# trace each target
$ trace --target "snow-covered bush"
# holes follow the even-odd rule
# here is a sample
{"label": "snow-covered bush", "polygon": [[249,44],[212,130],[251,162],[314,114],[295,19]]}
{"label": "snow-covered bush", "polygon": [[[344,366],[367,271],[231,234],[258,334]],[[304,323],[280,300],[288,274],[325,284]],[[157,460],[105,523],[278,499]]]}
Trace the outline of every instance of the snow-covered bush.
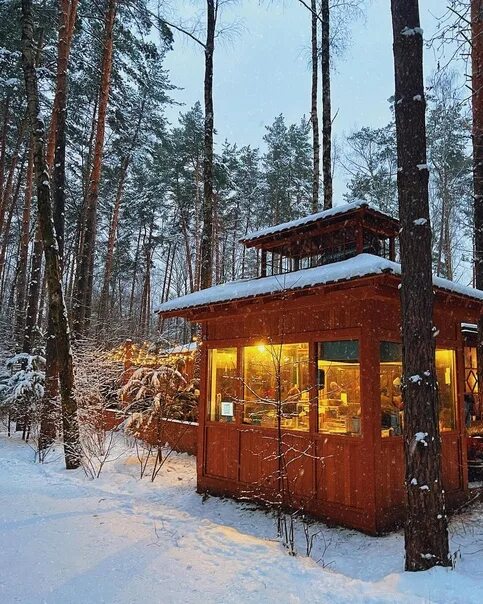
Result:
{"label": "snow-covered bush", "polygon": [[156,398],[159,400],[172,398],[180,388],[186,386],[186,380],[179,371],[168,366],[162,366],[160,367],[141,367],[135,370],[127,382],[121,390],[121,396],[123,400],[132,403],[139,401],[146,401],[151,402]]}
{"label": "snow-covered bush", "polygon": [[21,353],[7,359],[4,365],[8,372],[3,374],[0,384],[0,416],[15,419],[25,423],[30,423],[38,414],[40,405],[44,396],[45,376],[45,359],[42,355]]}
{"label": "snow-covered bush", "polygon": [[[187,427],[182,422],[168,426],[168,420],[196,421],[199,391],[196,384],[189,384],[180,372],[168,366],[155,367],[141,367],[136,370],[121,391],[121,398],[126,405],[124,412],[127,416],[124,425],[125,433],[136,438],[135,445],[140,467],[141,479],[146,472],[149,461],[153,458],[154,462],[151,472],[151,481],[155,478],[163,465],[175,448],[176,444],[183,436]],[[169,438],[166,436],[169,429]],[[167,442],[171,443],[165,448]]]}
{"label": "snow-covered bush", "polygon": [[[132,375],[126,384],[121,390],[121,398],[126,404],[125,413],[129,414],[142,413],[145,422],[151,423],[151,416],[186,421],[197,421],[197,416],[199,391],[196,381],[188,383],[183,375],[178,371],[168,366],[162,366],[157,368],[149,367],[138,368]],[[127,421],[127,428],[138,423],[139,417]]]}
{"label": "snow-covered bush", "polygon": [[106,463],[111,459],[114,441],[112,432],[105,432],[105,413],[107,409],[119,407],[119,388],[122,372],[119,366],[110,359],[108,353],[94,341],[84,340],[77,343],[73,351],[73,356],[75,371],[75,396],[78,408],[79,427],[81,443],[83,454],[83,467],[87,475],[91,477],[98,477]]}

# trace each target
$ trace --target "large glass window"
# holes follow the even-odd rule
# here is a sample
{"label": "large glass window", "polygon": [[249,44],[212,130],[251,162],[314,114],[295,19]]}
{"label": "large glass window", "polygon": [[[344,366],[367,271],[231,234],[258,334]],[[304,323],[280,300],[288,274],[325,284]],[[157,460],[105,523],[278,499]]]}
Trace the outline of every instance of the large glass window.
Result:
{"label": "large glass window", "polygon": [[307,343],[297,344],[262,344],[244,348],[244,423],[276,428],[280,419],[281,426],[286,429],[309,431],[309,373],[308,369],[309,355],[309,347]]}
{"label": "large glass window", "polygon": [[439,419],[440,423],[440,430],[445,431],[455,429],[455,401],[456,397],[455,380],[455,354],[453,350],[447,349],[438,349],[435,357],[436,365],[436,371],[439,389],[440,411]]}
{"label": "large glass window", "polygon": [[237,400],[237,390],[238,386],[237,373],[237,348],[225,348],[221,349],[209,349],[209,417],[210,421],[231,422],[235,421],[235,404]]}
{"label": "large glass window", "polygon": [[[403,406],[401,388],[402,364],[402,349],[401,344],[392,342],[380,342],[380,387],[381,409],[381,432],[383,437],[401,435],[403,430]],[[455,426],[455,366],[454,351],[449,349],[437,349],[435,355],[436,373],[439,389],[440,410],[439,421],[441,431],[453,430]]]}
{"label": "large glass window", "polygon": [[402,349],[401,344],[392,342],[380,342],[380,387],[381,409],[381,432],[383,437],[392,436],[397,436],[402,434],[403,420],[403,409],[401,389],[402,361]]}
{"label": "large glass window", "polygon": [[335,341],[319,343],[317,348],[318,402],[319,431],[333,433],[353,435],[360,435],[361,430],[359,341],[353,340],[347,341]]}

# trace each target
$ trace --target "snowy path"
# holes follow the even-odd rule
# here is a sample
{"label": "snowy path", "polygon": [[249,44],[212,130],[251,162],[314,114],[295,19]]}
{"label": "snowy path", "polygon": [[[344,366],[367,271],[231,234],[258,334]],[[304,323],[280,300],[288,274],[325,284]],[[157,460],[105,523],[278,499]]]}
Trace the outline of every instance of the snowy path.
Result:
{"label": "snowy path", "polygon": [[[274,520],[269,514],[232,501],[209,498],[204,504],[195,491],[195,467],[193,458],[178,456],[170,460],[154,484],[137,478],[137,460],[127,455],[109,465],[99,480],[89,481],[81,471],[68,473],[63,470],[59,459],[43,466],[34,464],[32,450],[17,440],[0,435],[0,604],[106,603],[131,604],[144,602],[161,603],[290,603],[455,602],[466,604],[483,601],[483,509],[465,517],[465,530],[460,519],[456,522],[453,549],[460,547],[462,557],[455,572],[437,568],[428,573],[402,574],[403,546],[401,534],[375,539],[350,531],[317,526],[321,531],[311,560],[304,556],[290,557],[275,539]],[[304,551],[303,538],[299,542],[299,552]]]}

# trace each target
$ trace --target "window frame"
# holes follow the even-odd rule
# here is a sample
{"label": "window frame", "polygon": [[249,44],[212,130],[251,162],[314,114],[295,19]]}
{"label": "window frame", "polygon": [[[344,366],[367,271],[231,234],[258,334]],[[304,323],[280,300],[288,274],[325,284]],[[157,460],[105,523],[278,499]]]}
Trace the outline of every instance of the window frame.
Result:
{"label": "window frame", "polygon": [[[206,347],[206,385],[205,408],[204,417],[205,415],[205,422],[213,425],[236,426],[239,422],[238,420],[240,404],[240,370],[239,347],[233,343],[217,342],[213,342],[214,346]],[[233,421],[223,421],[211,418],[212,401],[211,397],[212,383],[212,355],[213,351],[223,350],[234,349],[236,353],[235,386],[236,400],[234,403],[234,410]]]}
{"label": "window frame", "polygon": [[[465,363],[464,355],[462,362],[460,359],[460,347],[458,343],[448,340],[444,340],[436,343],[435,350],[435,369],[436,367],[436,350],[450,350],[453,354],[453,381],[454,427],[444,430],[440,430],[440,436],[453,435],[459,433],[461,419],[460,416],[461,412],[460,389],[460,371],[459,367],[461,362]],[[378,345],[379,373],[381,365],[381,344],[385,342],[397,344],[401,345],[401,370],[402,368],[402,342],[394,336],[387,335],[379,338]],[[380,438],[384,442],[392,441],[397,438],[402,439],[404,434],[396,435],[382,436],[382,427],[380,424],[378,433]],[[381,401],[379,396],[379,408],[381,408]],[[380,390],[380,377],[379,379],[379,392]]]}
{"label": "window frame", "polygon": [[[363,367],[362,356],[364,335],[362,330],[345,329],[347,330],[335,330],[325,334],[316,334],[313,340],[314,384],[316,391],[314,398],[314,411],[315,423],[314,430],[315,434],[322,438],[330,437],[333,438],[339,438],[364,439],[364,433],[365,423],[364,421],[362,377]],[[359,386],[359,413],[360,429],[358,433],[342,433],[324,431],[320,429],[319,406],[319,376],[318,359],[319,344],[335,342],[349,342],[351,341],[357,342],[358,348]]]}
{"label": "window frame", "polygon": [[[241,356],[241,362],[239,366],[240,386],[240,416],[239,418],[240,426],[246,429],[266,430],[272,432],[278,428],[275,426],[265,426],[254,424],[244,423],[245,413],[245,390],[246,386],[245,381],[245,350],[262,344],[262,338],[256,340],[252,338],[237,347]],[[312,340],[307,338],[306,340],[301,342],[299,336],[287,338],[282,341],[277,341],[263,342],[263,345],[276,347],[280,346],[301,345],[307,346],[307,375],[309,382],[309,393],[313,389],[311,365],[313,361],[312,350]],[[308,425],[306,430],[282,426],[283,432],[290,432],[299,435],[309,435],[312,431],[312,404],[313,402],[309,394],[309,402]]]}

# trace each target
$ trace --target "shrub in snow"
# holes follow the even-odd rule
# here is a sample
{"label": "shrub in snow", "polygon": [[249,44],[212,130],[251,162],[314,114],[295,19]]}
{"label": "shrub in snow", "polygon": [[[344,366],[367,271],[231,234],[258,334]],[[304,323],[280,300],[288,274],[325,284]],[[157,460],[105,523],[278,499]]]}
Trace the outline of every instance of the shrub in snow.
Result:
{"label": "shrub in snow", "polygon": [[44,395],[45,377],[45,360],[43,356],[36,354],[31,354],[20,353],[6,360],[5,366],[9,373],[4,375],[0,384],[0,415],[25,421],[36,415]]}
{"label": "shrub in snow", "polygon": [[125,412],[128,416],[124,424],[124,429],[127,434],[136,437],[136,449],[141,469],[141,479],[145,473],[148,463],[154,453],[154,464],[151,474],[151,480],[155,478],[165,461],[176,447],[176,443],[181,439],[187,428],[183,423],[177,424],[175,428],[170,424],[169,449],[162,451],[167,439],[168,424],[165,420],[195,421],[197,417],[199,391],[195,382],[189,384],[180,372],[168,366],[155,367],[142,367],[137,369],[120,392],[122,400],[126,403]]}
{"label": "shrub in snow", "polygon": [[105,431],[105,410],[119,407],[118,389],[121,376],[121,371],[118,365],[112,362],[107,352],[94,341],[88,340],[78,341],[73,351],[73,356],[75,371],[75,396],[78,408],[79,428],[81,444],[83,455],[82,464],[84,470],[88,476],[93,478],[99,476],[105,464],[112,458],[114,443],[113,433]]}
{"label": "shrub in snow", "polygon": [[[142,367],[137,369],[126,384],[121,390],[121,399],[128,403],[124,411],[128,414],[141,413],[148,425],[152,422],[153,418],[160,417],[185,421],[197,421],[198,401],[199,392],[197,383],[194,379],[189,385],[180,372],[168,366],[162,366],[157,368],[149,367]],[[138,420],[129,419],[125,427],[136,424]]]}

